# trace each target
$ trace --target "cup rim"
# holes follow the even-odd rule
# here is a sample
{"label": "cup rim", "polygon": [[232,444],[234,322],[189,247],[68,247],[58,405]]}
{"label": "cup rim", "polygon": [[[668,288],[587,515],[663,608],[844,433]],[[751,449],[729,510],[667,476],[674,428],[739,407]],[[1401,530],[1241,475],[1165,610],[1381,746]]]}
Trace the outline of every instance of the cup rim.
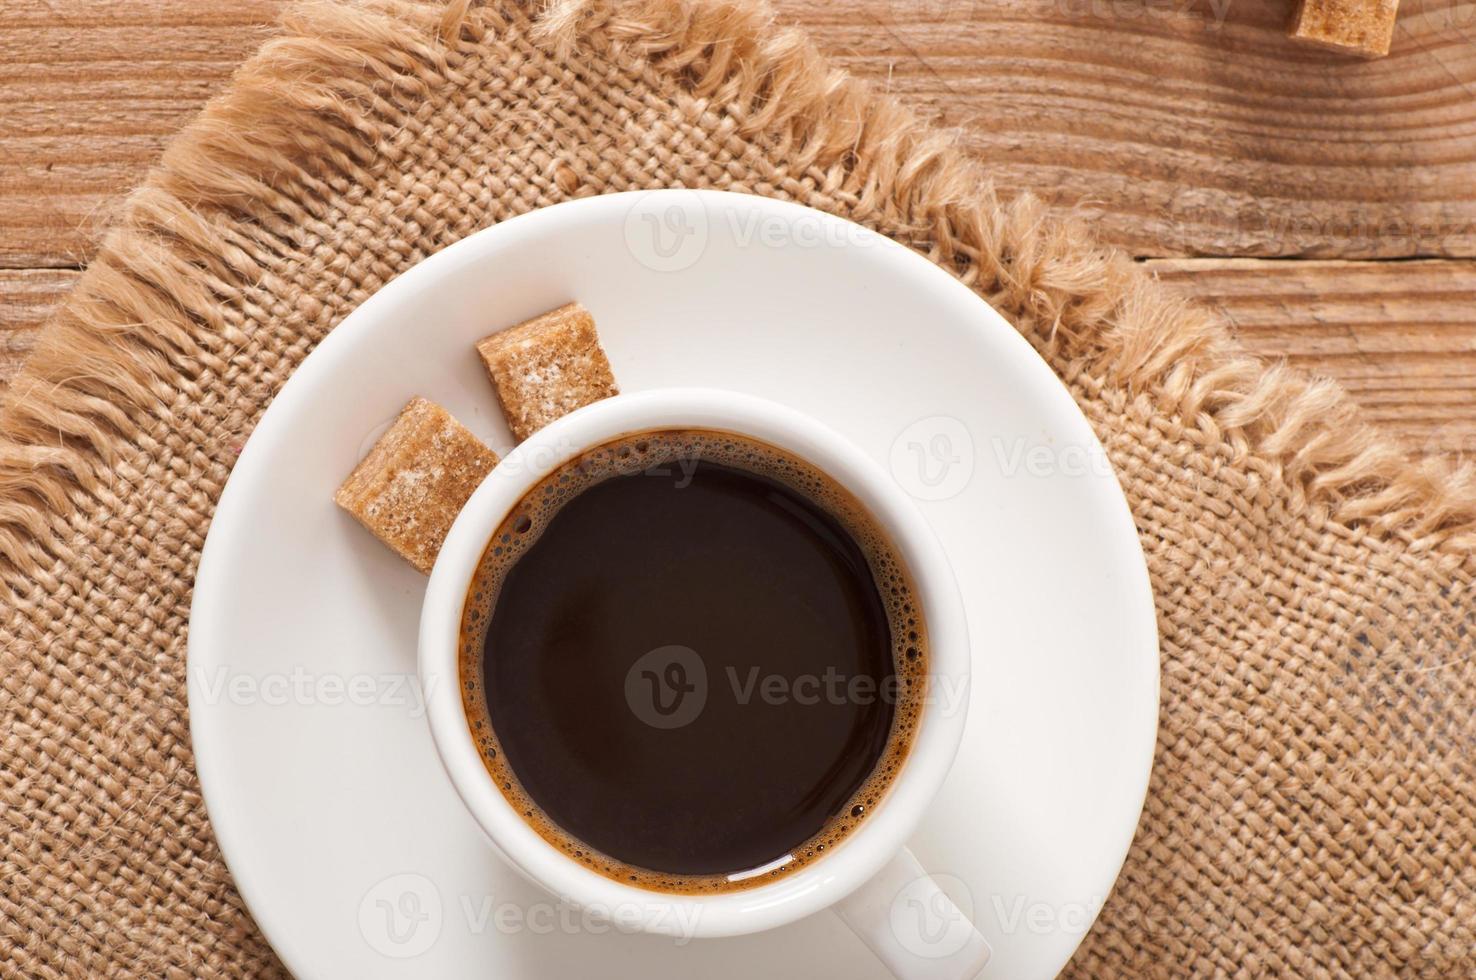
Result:
{"label": "cup rim", "polygon": [[[418,667],[435,749],[457,793],[489,841],[515,869],[565,902],[605,916],[628,928],[686,938],[737,935],[778,927],[829,907],[871,879],[907,842],[945,779],[962,739],[969,701],[970,651],[964,605],[943,547],[915,503],[881,465],[828,426],[792,408],[746,394],[710,388],[665,388],[611,397],[572,412],[541,429],[504,457],[467,501],[444,541],[427,584],[419,631]],[[585,450],[625,434],[666,427],[711,428],[762,440],[808,460],[857,498],[890,537],[912,577],[929,635],[930,692],[939,678],[947,683],[942,701],[930,694],[905,761],[873,813],[828,854],[770,883],[719,893],[668,893],[620,883],[584,866],[547,841],[522,817],[493,782],[472,737],[460,692],[458,642],[465,595],[490,537],[525,492],[556,467]]]}

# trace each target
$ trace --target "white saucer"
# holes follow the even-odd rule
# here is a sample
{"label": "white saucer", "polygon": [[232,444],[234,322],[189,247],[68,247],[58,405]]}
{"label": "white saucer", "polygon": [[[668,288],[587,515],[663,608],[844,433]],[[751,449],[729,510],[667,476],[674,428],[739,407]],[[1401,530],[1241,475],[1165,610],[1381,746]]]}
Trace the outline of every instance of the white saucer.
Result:
{"label": "white saucer", "polygon": [[425,261],[369,299],[311,354],[273,402],[244,449],[215,514],[196,582],[188,664],[193,747],[214,830],[240,890],[272,945],[298,977],[579,978],[886,976],[867,950],[828,912],[765,935],[682,944],[591,924],[519,879],[490,851],[441,770],[415,696],[416,626],[425,579],[333,506],[332,493],[375,436],[415,393],[437,400],[499,451],[512,444],[471,343],[493,330],[577,298],[592,311],[624,390],[684,384],[744,390],[810,412],[892,467],[942,537],[965,595],[975,651],[974,692],[964,749],[912,848],[983,931],[995,950],[984,977],[1052,977],[1070,956],[1109,892],[1132,837],[1147,785],[1157,723],[1158,655],[1153,599],[1130,513],[1089,426],[1062,385],[1023,339],[980,298],[919,255],[837,218],[764,198],[687,190],[597,197],[542,210],[483,231]]}

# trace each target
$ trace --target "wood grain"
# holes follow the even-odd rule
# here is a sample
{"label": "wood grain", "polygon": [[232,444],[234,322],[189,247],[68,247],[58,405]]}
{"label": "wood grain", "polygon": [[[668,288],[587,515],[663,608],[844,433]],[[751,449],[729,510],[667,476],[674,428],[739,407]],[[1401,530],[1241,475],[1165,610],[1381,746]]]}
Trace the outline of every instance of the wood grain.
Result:
{"label": "wood grain", "polygon": [[1476,255],[1476,7],[1470,0],[1403,0],[1391,56],[1369,62],[1297,45],[1284,36],[1292,0],[868,0],[858,5],[819,0],[779,0],[778,6],[843,64],[904,97],[943,125],[957,125],[1004,190],[1031,189],[1056,204],[1087,208],[1104,238],[1138,255],[1309,256],[1348,258]]}
{"label": "wood grain", "polygon": [[0,265],[7,268],[81,266],[91,254],[111,207],[158,157],[168,137],[182,126],[261,42],[281,5],[277,0],[233,0],[229,3],[184,0],[5,0],[0,30]]}
{"label": "wood grain", "polygon": [[[1472,0],[1404,0],[1391,57],[1370,63],[1297,47],[1283,36],[1292,0],[786,0],[773,0],[781,19],[802,26],[833,59],[959,133],[1008,193],[1028,188],[1060,207],[1086,212],[1105,238],[1143,258],[1165,279],[1223,310],[1248,348],[1336,378],[1415,451],[1476,451],[1476,263],[1346,261],[1420,256],[1476,257],[1476,8]],[[0,386],[9,378],[32,332],[90,255],[111,208],[156,158],[162,147],[269,32],[282,0],[6,0],[0,31]],[[1341,261],[1256,261],[1246,256],[1329,256]]]}
{"label": "wood grain", "polygon": [[71,288],[80,272],[64,269],[40,269],[10,270],[0,269],[0,390],[8,385],[32,344],[36,330],[43,324]]}
{"label": "wood grain", "polygon": [[[782,18],[802,25],[837,61],[899,95],[942,125],[956,125],[1008,192],[1030,187],[1060,206],[1089,208],[1105,238],[1139,255],[1294,255],[1339,257],[1476,256],[1476,9],[1471,0],[1404,0],[1391,56],[1370,62],[1299,47],[1283,36],[1291,0],[776,0]],[[0,264],[16,267],[82,261],[116,193],[134,183],[165,141],[260,41],[281,2],[261,0],[216,4],[200,0],[8,0],[0,42],[0,135]]]}
{"label": "wood grain", "polygon": [[1418,453],[1455,453],[1476,457],[1476,261],[1361,262],[1335,261],[1266,261],[1250,259],[1181,259],[1147,262],[1158,277],[1221,311],[1244,346],[1266,356],[1283,358],[1293,366],[1340,381],[1369,415]]}

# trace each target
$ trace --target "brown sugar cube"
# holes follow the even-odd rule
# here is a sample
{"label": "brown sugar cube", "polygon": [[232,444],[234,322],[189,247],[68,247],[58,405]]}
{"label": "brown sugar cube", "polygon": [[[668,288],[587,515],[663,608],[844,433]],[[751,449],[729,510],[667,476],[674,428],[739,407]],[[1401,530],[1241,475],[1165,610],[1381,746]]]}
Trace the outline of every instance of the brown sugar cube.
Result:
{"label": "brown sugar cube", "polygon": [[607,358],[600,345],[592,315],[578,303],[571,303],[485,338],[476,345],[495,386],[507,421],[516,439],[522,441],[548,423],[580,407],[619,392]]}
{"label": "brown sugar cube", "polygon": [[1288,33],[1294,40],[1365,57],[1381,57],[1389,52],[1398,6],[1398,0],[1300,0]]}
{"label": "brown sugar cube", "polygon": [[335,502],[360,522],[379,539],[426,574],[430,572],[447,532],[470,495],[497,463],[499,458],[440,406],[420,397],[412,399],[335,493]]}

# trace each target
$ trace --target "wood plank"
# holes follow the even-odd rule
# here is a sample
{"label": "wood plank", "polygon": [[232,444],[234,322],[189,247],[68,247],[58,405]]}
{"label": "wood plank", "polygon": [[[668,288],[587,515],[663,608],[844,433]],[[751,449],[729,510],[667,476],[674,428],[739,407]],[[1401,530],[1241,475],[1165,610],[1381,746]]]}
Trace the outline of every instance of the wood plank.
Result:
{"label": "wood plank", "polygon": [[281,6],[280,0],[237,0],[223,4],[186,0],[7,0],[0,35],[0,268],[79,266],[91,255],[111,208],[158,157],[165,143],[229,77],[242,60],[260,45]]}
{"label": "wood plank", "polygon": [[1222,312],[1246,348],[1341,382],[1369,415],[1416,453],[1458,453],[1476,459],[1476,261],[1367,262],[1182,259],[1146,262],[1160,278]]}
{"label": "wood plank", "polygon": [[1283,35],[1290,9],[1287,0],[881,0],[842,4],[826,0],[776,0],[776,6],[844,65],[898,94],[942,125],[956,125],[1005,191],[1032,189],[1057,205],[1085,207],[1106,239],[1140,256],[1217,255],[1316,256],[1351,258],[1476,255],[1476,16],[1467,0],[1404,0],[1391,56],[1369,62],[1298,46]]}
{"label": "wood plank", "polygon": [[[1280,36],[1288,10],[1282,0],[856,0],[775,0],[782,17],[803,26],[832,57],[944,124],[955,126],[1008,192],[1030,187],[1059,206],[1084,210],[1109,239],[1141,255],[1476,255],[1476,45],[1476,17],[1454,0],[1405,0],[1392,56],[1369,64],[1296,48]],[[109,209],[156,158],[161,147],[264,38],[282,0],[246,0],[226,6],[194,0],[9,0],[0,33],[0,270],[0,316],[0,385],[9,377],[33,329],[89,256]],[[1151,262],[1160,274],[1228,313],[1246,346],[1342,380],[1376,416],[1416,449],[1474,451],[1473,264],[1190,261]]]}
{"label": "wood plank", "polygon": [[61,302],[80,274],[77,270],[53,269],[0,270],[0,390],[8,385],[32,344],[37,330]]}
{"label": "wood plank", "polygon": [[[1140,255],[1476,256],[1476,19],[1465,0],[1405,0],[1391,56],[1371,63],[1298,47],[1284,37],[1285,0],[855,0],[776,0],[781,17],[803,26],[837,61],[899,95],[940,124],[957,126],[1008,193],[1030,187],[1060,206],[1086,208],[1106,238]],[[135,182],[161,146],[260,41],[281,0],[213,4],[192,0],[9,0],[0,51],[0,263],[15,268],[84,260],[115,195]]]}

